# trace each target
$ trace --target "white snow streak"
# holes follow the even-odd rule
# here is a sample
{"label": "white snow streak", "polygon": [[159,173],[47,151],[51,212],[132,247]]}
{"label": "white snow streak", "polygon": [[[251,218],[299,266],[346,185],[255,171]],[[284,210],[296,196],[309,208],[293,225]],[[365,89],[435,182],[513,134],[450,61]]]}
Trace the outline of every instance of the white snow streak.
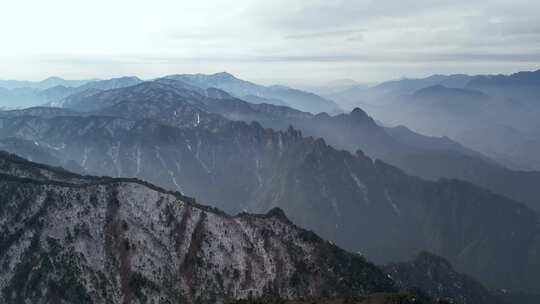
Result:
{"label": "white snow streak", "polygon": [[84,149],[83,158],[81,164],[81,168],[82,166],[85,170],[89,169],[86,167],[86,165],[88,158],[88,154],[89,150],[86,146]]}
{"label": "white snow streak", "polygon": [[141,166],[141,159],[142,153],[140,149],[140,146],[138,146],[136,152],[137,156],[136,161],[136,171],[135,175],[138,176],[140,172]]}
{"label": "white snow streak", "polygon": [[390,202],[393,209],[395,213],[399,216],[401,216],[401,212],[399,208],[393,201],[388,191],[389,190],[385,190],[385,195],[386,199]]}

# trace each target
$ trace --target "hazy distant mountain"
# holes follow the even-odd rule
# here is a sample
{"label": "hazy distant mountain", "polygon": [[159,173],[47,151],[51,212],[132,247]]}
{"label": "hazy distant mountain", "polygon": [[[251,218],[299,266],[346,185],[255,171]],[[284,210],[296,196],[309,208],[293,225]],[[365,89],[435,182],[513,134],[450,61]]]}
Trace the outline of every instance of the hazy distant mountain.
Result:
{"label": "hazy distant mountain", "polygon": [[375,105],[385,104],[390,101],[396,96],[407,94],[411,94],[418,90],[432,86],[438,85],[450,88],[464,88],[473,76],[458,74],[456,75],[434,75],[426,78],[418,79],[404,79],[384,82],[378,85],[372,87],[360,86],[355,86],[344,90],[340,92],[335,92],[324,96],[333,99],[342,107],[347,110],[351,110],[355,107],[361,106],[366,104]]}
{"label": "hazy distant mountain", "polygon": [[8,89],[25,88],[46,89],[58,86],[73,87],[77,87],[89,82],[95,81],[91,79],[87,80],[66,80],[59,77],[51,77],[41,81],[30,81],[8,80],[0,80],[0,87]]}
{"label": "hazy distant mountain", "polygon": [[[256,123],[232,122],[209,110],[249,110],[249,104],[218,92],[202,95],[195,91],[181,93],[181,84],[155,82],[109,91],[118,100],[96,99],[96,104],[107,105],[98,112],[109,117],[89,116],[82,117],[64,116],[51,119],[27,116],[1,119],[0,137],[16,136],[46,146],[57,147],[62,159],[72,160],[91,174],[116,176],[139,177],[167,188],[179,190],[233,212],[245,209],[257,212],[265,212],[275,207],[283,208],[294,222],[311,229],[349,249],[362,252],[380,262],[406,259],[420,250],[428,250],[445,257],[458,269],[476,277],[493,287],[540,289],[536,264],[538,215],[524,206],[467,183],[448,180],[429,182],[408,176],[398,169],[368,158],[360,152],[353,154],[330,147],[323,140],[305,137],[292,128],[283,133],[265,129]],[[345,126],[373,121],[357,110],[352,117],[340,116]],[[186,109],[174,118],[175,109]],[[121,96],[139,97],[125,100]],[[252,105],[251,111],[262,105]],[[265,106],[266,111],[278,113]],[[114,118],[123,114],[127,118]]]}
{"label": "hazy distant mountain", "polygon": [[42,104],[49,103],[53,103],[66,97],[72,94],[76,89],[73,87],[68,87],[61,85],[57,86],[45,89],[41,91],[36,94],[38,98],[42,99]]}
{"label": "hazy distant mountain", "polygon": [[[350,114],[342,114],[335,116],[331,116],[323,114],[312,116],[301,113],[297,113],[287,108],[277,111],[278,107],[267,106],[263,109],[259,107],[251,106],[248,111],[240,112],[238,106],[233,109],[224,109],[217,111],[210,108],[206,110],[216,112],[230,118],[248,121],[255,120],[268,127],[284,129],[289,125],[293,125],[303,131],[304,134],[323,138],[334,147],[355,151],[360,148],[367,154],[375,158],[382,159],[404,169],[410,174],[430,179],[449,178],[456,178],[472,182],[487,188],[496,193],[502,194],[528,204],[532,208],[540,210],[540,187],[540,174],[534,172],[514,171],[507,169],[477,152],[467,148],[446,137],[432,137],[420,135],[403,126],[394,128],[383,128],[377,125],[373,119],[360,109],[356,109]],[[476,96],[478,92],[471,93]],[[472,105],[468,107],[477,107]]]}
{"label": "hazy distant mountain", "polygon": [[132,77],[126,76],[125,77],[113,78],[109,79],[90,82],[76,88],[80,92],[84,91],[88,89],[94,89],[107,90],[121,88],[130,86],[135,85],[142,82],[142,80],[136,77],[130,76]]}
{"label": "hazy distant mountain", "polygon": [[470,90],[457,88],[452,88],[446,87],[442,85],[436,85],[432,86],[426,87],[413,92],[412,96],[415,98],[428,100],[435,97],[438,98],[446,98],[448,99],[441,102],[458,102],[462,99],[468,99],[476,101],[481,101],[484,99],[488,99],[489,97],[479,91]]}
{"label": "hazy distant mountain", "polygon": [[72,99],[76,99],[93,95],[103,91],[127,87],[132,86],[138,84],[143,81],[136,77],[121,77],[119,78],[114,78],[106,80],[94,81],[75,88],[70,88],[69,93],[62,96],[53,100],[49,100],[48,104],[52,106],[63,107],[70,107],[70,104],[74,102]]}
{"label": "hazy distant mountain", "polygon": [[[360,147],[369,155],[379,158],[385,158],[388,154],[408,152],[430,149],[451,149],[470,154],[475,154],[458,144],[451,145],[449,139],[442,139],[449,145],[443,146],[435,146],[436,138],[431,138],[430,147],[399,143],[382,128],[377,125],[372,118],[360,109],[356,109],[350,114],[342,114],[333,116],[323,113],[318,115],[314,115],[287,107],[268,104],[252,104],[231,96],[224,92],[216,89],[204,89],[194,88],[178,80],[166,79],[160,79],[155,81],[142,83],[136,86],[85,95],[73,95],[65,105],[77,110],[82,111],[97,111],[101,114],[119,116],[130,119],[153,118],[172,125],[180,126],[173,121],[188,122],[193,127],[193,120],[197,114],[204,125],[210,112],[221,115],[230,120],[256,121],[267,127],[284,130],[293,125],[302,130],[305,134],[327,139],[332,145],[354,151]],[[416,135],[420,138],[427,138],[420,135]],[[213,116],[212,121],[218,119]],[[189,117],[184,116],[189,112]],[[184,115],[182,120],[179,115]]]}
{"label": "hazy distant mountain", "polygon": [[[330,97],[346,108],[360,106],[382,121],[391,125],[406,125],[416,131],[433,136],[447,136],[500,162],[515,169],[526,170],[540,170],[540,123],[537,118],[540,113],[540,104],[536,102],[540,93],[538,87],[540,71],[522,72],[506,76],[502,75],[470,76],[463,75],[445,76],[434,76],[424,79],[407,79],[383,83],[373,88],[345,91]],[[509,132],[504,130],[514,130]]]}
{"label": "hazy distant mountain", "polygon": [[375,90],[382,90],[391,91],[395,93],[402,94],[409,94],[421,89],[432,86],[442,86],[450,88],[464,88],[467,84],[472,78],[472,76],[461,74],[454,75],[433,75],[426,78],[416,79],[407,79],[407,78],[399,80],[384,82],[374,87]]}
{"label": "hazy distant mountain", "polygon": [[495,75],[477,76],[471,79],[467,86],[469,88],[483,91],[494,96],[501,96],[506,98],[523,100],[526,101],[537,101],[540,94],[540,70],[532,72],[521,72],[509,75]]}
{"label": "hazy distant mountain", "polygon": [[61,86],[56,86],[50,88],[41,90],[36,88],[31,88],[27,87],[10,89],[12,90],[0,88],[0,104],[9,108],[18,109],[35,106],[39,106],[48,103],[53,103],[66,97],[75,92],[76,88]]}
{"label": "hazy distant mountain", "polygon": [[333,117],[327,116],[319,116],[312,120],[301,120],[297,123],[291,123],[303,130],[305,134],[325,138],[332,146],[353,151],[360,148],[367,154],[373,157],[378,158],[404,169],[409,174],[433,180],[443,178],[455,178],[471,182],[486,188],[496,193],[507,196],[524,203],[536,210],[540,210],[540,171],[521,171],[508,169],[479,153],[465,147],[446,137],[429,137],[413,132],[405,127],[385,128],[380,127],[363,111],[356,109],[350,115],[344,114]]}
{"label": "hazy distant mountain", "polygon": [[26,161],[15,156],[0,152],[0,197],[5,203],[0,206],[0,260],[5,269],[0,274],[1,302],[6,303],[44,303],[55,302],[80,303],[173,302],[214,303],[232,299],[267,296],[288,298],[332,296],[358,296],[372,293],[397,291],[392,281],[379,269],[358,255],[348,253],[291,223],[280,210],[275,209],[264,215],[243,214],[230,216],[218,210],[196,204],[193,200],[174,192],[169,192],[138,180],[85,177]]}
{"label": "hazy distant mountain", "polygon": [[469,149],[445,136],[441,137],[437,137],[422,135],[411,130],[405,126],[401,125],[394,127],[387,127],[383,129],[395,140],[396,140],[402,144],[417,148],[417,149],[426,151],[430,150],[443,151],[455,151],[460,152],[465,155],[475,156],[486,159],[483,155],[473,150]]}
{"label": "hazy distant mountain", "polygon": [[251,95],[269,100],[269,101],[278,100],[277,106],[284,103],[298,110],[314,113],[324,112],[333,113],[341,112],[339,108],[334,102],[321,97],[312,93],[307,92],[282,86],[264,86],[239,79],[228,73],[224,72],[210,75],[198,74],[171,75],[166,78],[178,80],[203,88],[209,88],[213,87],[221,89],[228,92],[233,95],[240,98]]}
{"label": "hazy distant mountain", "polygon": [[[322,112],[337,113],[342,112],[335,103],[312,93],[282,86],[263,86],[239,79],[228,73],[220,73],[211,75],[198,74],[192,75],[171,75],[166,78],[180,80],[186,84],[204,89],[219,88],[237,97],[241,97],[253,103],[268,103],[283,106],[287,105],[305,111],[316,113]],[[5,87],[10,88],[0,90],[0,106],[20,108],[45,104],[56,107],[69,106],[76,99],[82,96],[90,96],[102,91],[132,86],[143,82],[138,77],[121,77],[106,80],[71,82],[56,78],[51,78],[41,82],[6,82]]]}
{"label": "hazy distant mountain", "polygon": [[404,79],[384,82],[376,86],[368,88],[362,86],[355,87],[332,94],[327,96],[339,103],[344,109],[351,109],[363,102],[374,105],[379,104],[385,104],[390,99],[392,100],[401,95],[407,95],[426,88],[436,86],[440,86],[452,89],[468,89],[482,92],[493,97],[502,97],[521,100],[536,99],[539,93],[540,77],[540,70],[532,72],[521,72],[510,75],[480,75],[476,76],[462,75],[434,75],[426,78],[418,79]]}
{"label": "hazy distant mountain", "polygon": [[280,100],[276,99],[270,99],[257,96],[253,95],[244,95],[246,96],[242,96],[242,100],[255,104],[263,104],[261,103],[271,104],[279,106],[288,106],[286,103]]}
{"label": "hazy distant mountain", "polygon": [[[348,150],[353,152],[360,148],[371,157],[382,159],[403,169],[410,174],[430,179],[449,178],[457,178],[475,183],[498,193],[528,204],[532,208],[540,210],[540,188],[531,185],[540,184],[540,179],[535,172],[512,171],[504,168],[480,154],[446,138],[438,138],[419,135],[404,127],[392,128],[382,128],[362,110],[356,109],[352,113],[333,116],[322,114],[315,116],[288,108],[264,104],[251,104],[235,98],[216,89],[200,89],[175,80],[161,79],[121,89],[106,91],[93,95],[74,95],[69,101],[74,109],[86,111],[95,111],[101,115],[109,115],[131,119],[156,119],[166,124],[178,127],[188,127],[203,126],[210,129],[223,125],[227,122],[221,116],[234,120],[257,121],[264,126],[284,130],[293,125],[303,131],[305,135],[324,138],[334,147]],[[440,89],[431,87],[418,95],[427,94]]]}
{"label": "hazy distant mountain", "polygon": [[[134,85],[143,81],[135,77],[123,77],[106,80],[94,81],[95,80],[81,81],[66,81],[59,78],[52,78],[39,82],[27,82],[9,81],[6,86],[10,89],[0,87],[0,105],[9,108],[21,108],[44,105],[57,106],[62,106],[65,99],[75,94],[91,91],[94,93],[98,90],[106,90]],[[29,86],[23,86],[24,83]]]}
{"label": "hazy distant mountain", "polygon": [[38,89],[28,88],[19,88],[11,89],[0,88],[0,106],[7,108],[20,108],[34,106],[39,104],[40,99],[37,95],[39,91]]}
{"label": "hazy distant mountain", "polygon": [[[404,124],[422,132],[427,134],[446,135],[450,136],[455,135],[455,131],[448,134],[448,130],[451,130],[474,124],[483,122],[498,109],[499,103],[488,96],[478,91],[445,87],[439,85],[424,88],[416,91],[411,94],[399,95],[390,100],[386,110],[394,112],[393,119],[385,120],[386,117],[393,114],[384,115],[381,119],[392,124]],[[380,109],[377,113],[385,111]]]}
{"label": "hazy distant mountain", "polygon": [[345,91],[349,89],[356,88],[368,88],[370,85],[358,83],[357,81],[350,79],[339,79],[323,83],[306,84],[302,85],[296,85],[298,88],[324,96],[329,96],[334,93]]}

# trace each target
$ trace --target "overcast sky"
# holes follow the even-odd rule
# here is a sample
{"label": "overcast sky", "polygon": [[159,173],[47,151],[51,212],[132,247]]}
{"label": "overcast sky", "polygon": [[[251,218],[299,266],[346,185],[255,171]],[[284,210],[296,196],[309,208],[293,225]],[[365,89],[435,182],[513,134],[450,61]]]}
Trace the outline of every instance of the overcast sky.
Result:
{"label": "overcast sky", "polygon": [[403,77],[417,77],[437,73],[502,73],[540,69],[540,1],[532,0],[308,0],[215,0],[211,1],[153,0],[0,0],[0,79],[40,79],[54,75],[70,78],[102,78],[127,75],[149,78],[172,73],[207,73],[227,71],[244,78],[266,82],[280,82],[323,81],[346,78],[367,82]]}

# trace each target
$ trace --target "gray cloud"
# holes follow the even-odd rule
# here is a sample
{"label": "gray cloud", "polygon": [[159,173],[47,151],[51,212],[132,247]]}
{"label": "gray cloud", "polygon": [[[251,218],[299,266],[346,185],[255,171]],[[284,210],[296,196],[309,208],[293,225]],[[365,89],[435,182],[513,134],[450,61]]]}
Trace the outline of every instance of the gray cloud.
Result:
{"label": "gray cloud", "polygon": [[340,37],[344,37],[348,39],[357,37],[361,37],[362,30],[337,30],[335,31],[330,31],[314,32],[298,34],[291,34],[284,37],[287,39],[312,39],[325,38]]}
{"label": "gray cloud", "polygon": [[426,12],[432,11],[438,9],[446,9],[454,7],[459,7],[462,0],[453,1],[447,0],[401,0],[398,2],[391,0],[379,0],[375,1],[367,0],[355,0],[351,1],[345,0],[328,1],[324,0],[298,1],[292,1],[282,0],[276,0],[268,5],[261,5],[260,10],[262,15],[267,17],[264,20],[274,27],[294,30],[339,28],[354,25],[368,21],[381,18],[398,18],[411,17]]}
{"label": "gray cloud", "polygon": [[240,58],[220,58],[214,59],[206,58],[206,60],[227,60],[273,62],[333,62],[344,63],[348,62],[367,63],[419,63],[442,62],[503,62],[507,63],[516,62],[540,62],[540,48],[539,52],[525,53],[430,53],[393,53],[361,54],[357,55],[351,54],[335,54],[329,55],[307,56],[300,55],[294,56],[276,56],[262,57]]}
{"label": "gray cloud", "polygon": [[77,57],[69,57],[55,56],[48,59],[47,62],[67,64],[98,65],[123,64],[131,65],[142,64],[175,64],[195,61],[200,62],[251,62],[255,63],[260,62],[311,62],[344,63],[409,63],[452,62],[503,62],[507,63],[532,62],[540,62],[540,47],[537,52],[524,53],[504,52],[491,53],[489,52],[455,52],[451,53],[443,52],[386,52],[359,54],[344,54],[298,55],[268,56],[223,56],[219,55],[211,56],[141,57],[136,56],[126,57],[105,56],[87,57],[89,56]]}
{"label": "gray cloud", "polygon": [[[513,71],[517,69],[537,69],[540,63],[540,20],[537,15],[540,10],[540,2],[527,0],[291,0],[237,0],[232,8],[227,0],[199,1],[156,0],[152,6],[126,0],[98,0],[88,8],[92,12],[83,12],[69,0],[55,0],[51,2],[39,2],[39,9],[33,10],[28,18],[18,18],[16,12],[0,18],[0,35],[4,38],[0,55],[0,77],[27,77],[42,78],[65,71],[71,75],[88,75],[93,78],[126,73],[152,77],[171,72],[208,72],[226,70],[251,78],[356,78],[363,81],[431,73],[460,72],[472,74]],[[5,3],[6,11],[28,13],[26,5],[14,1]],[[122,14],[127,4],[132,5],[131,14]],[[97,22],[93,16],[100,14]]]}

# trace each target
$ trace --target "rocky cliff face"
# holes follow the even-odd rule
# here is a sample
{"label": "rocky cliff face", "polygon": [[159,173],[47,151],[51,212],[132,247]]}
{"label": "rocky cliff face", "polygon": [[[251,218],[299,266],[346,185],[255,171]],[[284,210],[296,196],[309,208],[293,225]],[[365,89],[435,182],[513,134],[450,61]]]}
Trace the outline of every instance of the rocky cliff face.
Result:
{"label": "rocky cliff face", "polygon": [[241,214],[237,216],[230,216],[217,210],[195,204],[192,200],[177,193],[168,192],[137,180],[84,177],[27,162],[11,155],[1,154],[0,194],[0,297],[2,303],[179,303],[213,303],[225,300],[268,295],[286,298],[311,296],[360,295],[374,292],[395,290],[393,282],[377,268],[357,255],[347,253],[313,234],[290,223],[281,210],[274,210],[264,215]]}

